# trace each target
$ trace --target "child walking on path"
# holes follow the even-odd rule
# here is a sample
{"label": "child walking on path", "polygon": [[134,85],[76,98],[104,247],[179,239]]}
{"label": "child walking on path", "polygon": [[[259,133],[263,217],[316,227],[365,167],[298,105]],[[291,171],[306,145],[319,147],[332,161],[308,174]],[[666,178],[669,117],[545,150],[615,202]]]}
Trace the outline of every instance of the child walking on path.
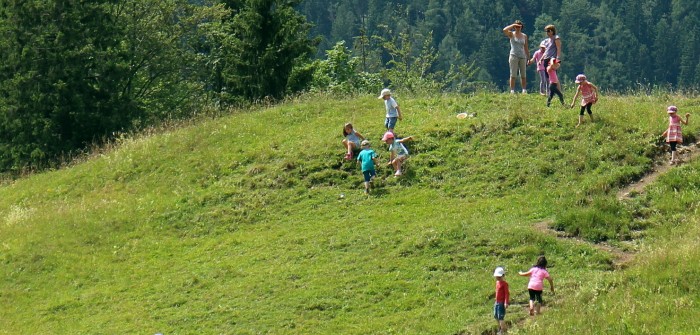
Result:
{"label": "child walking on path", "polygon": [[534,52],[532,58],[528,61],[528,65],[535,63],[537,67],[537,71],[540,77],[540,85],[539,87],[540,95],[548,95],[549,91],[548,90],[548,81],[545,67],[541,60],[543,56],[546,46],[544,41],[542,41],[538,50]]}
{"label": "child walking on path", "polygon": [[497,320],[499,329],[498,334],[505,334],[507,330],[507,326],[504,319],[505,318],[506,310],[509,305],[510,296],[509,295],[509,288],[508,283],[504,280],[505,272],[504,267],[497,267],[494,272],[494,277],[496,278],[495,297],[494,314],[494,318]]}
{"label": "child walking on path", "polygon": [[591,108],[592,105],[597,102],[598,98],[598,89],[595,85],[588,81],[584,74],[578,74],[574,83],[578,84],[577,90],[571,104],[571,108],[573,108],[577,98],[580,93],[582,97],[580,105],[581,106],[578,123],[576,127],[580,126],[582,124],[584,117],[584,111],[588,110],[587,111],[592,122],[593,118]]}
{"label": "child walking on path", "polygon": [[399,106],[396,102],[391,95],[391,91],[385,88],[381,92],[379,98],[384,100],[386,112],[385,126],[388,131],[393,133],[397,122],[397,120],[402,120],[402,115]]}
{"label": "child walking on path", "polygon": [[547,72],[549,77],[550,87],[550,92],[549,96],[547,100],[547,107],[549,107],[552,99],[555,94],[557,94],[563,107],[564,104],[564,98],[562,93],[559,88],[559,82],[556,70],[560,67],[560,61],[557,59],[552,59],[552,63],[547,67]]}
{"label": "child walking on path", "polygon": [[344,139],[341,141],[346,148],[347,152],[345,156],[345,160],[352,160],[354,152],[360,149],[361,140],[366,139],[359,132],[355,131],[351,123],[346,123],[343,129],[343,133]]}
{"label": "child walking on path", "polygon": [[531,315],[540,314],[540,307],[543,302],[542,298],[543,286],[543,280],[545,279],[549,280],[551,292],[554,293],[554,288],[553,281],[547,270],[547,261],[544,255],[537,258],[537,262],[528,272],[519,272],[519,276],[529,276],[530,278],[528,285],[529,299],[529,314]]}
{"label": "child walking on path", "polygon": [[414,138],[411,136],[399,139],[395,139],[395,135],[391,132],[387,131],[384,135],[382,139],[385,143],[389,144],[390,157],[387,165],[392,165],[395,171],[394,177],[402,176],[402,166],[404,162],[408,159],[409,154],[407,149],[403,143],[411,140]]}
{"label": "child walking on path", "polygon": [[666,142],[670,144],[671,150],[671,159],[670,164],[675,164],[679,162],[677,158],[676,150],[677,144],[682,143],[683,139],[681,127],[681,123],[688,125],[690,113],[685,113],[685,121],[680,116],[676,115],[678,110],[676,106],[670,106],[667,108],[667,112],[669,115],[669,125],[666,131],[661,135],[666,137]]}
{"label": "child walking on path", "polygon": [[377,155],[374,150],[370,149],[370,142],[364,139],[361,143],[362,151],[358,155],[357,159],[361,164],[361,168],[364,178],[365,194],[369,194],[370,192],[371,183],[376,176],[375,166],[377,158]]}

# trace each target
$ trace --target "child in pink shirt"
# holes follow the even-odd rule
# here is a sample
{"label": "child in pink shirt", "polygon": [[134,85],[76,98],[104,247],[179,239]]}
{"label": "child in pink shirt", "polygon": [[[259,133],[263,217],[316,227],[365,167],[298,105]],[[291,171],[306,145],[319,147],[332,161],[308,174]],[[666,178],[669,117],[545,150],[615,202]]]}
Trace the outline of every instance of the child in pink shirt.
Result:
{"label": "child in pink shirt", "polygon": [[589,82],[584,74],[579,74],[576,78],[575,82],[578,86],[576,93],[571,104],[571,108],[573,108],[576,100],[580,93],[582,97],[580,113],[578,122],[577,127],[581,125],[583,121],[584,115],[584,111],[588,110],[587,111],[590,117],[591,121],[593,121],[591,106],[598,101],[598,88],[590,82]]}
{"label": "child in pink shirt", "polygon": [[676,157],[676,148],[678,143],[682,143],[683,139],[681,127],[681,123],[687,126],[690,114],[688,113],[685,114],[685,121],[677,114],[677,110],[678,110],[676,106],[670,106],[667,108],[667,112],[669,115],[669,125],[666,131],[661,135],[666,137],[666,142],[670,144],[671,150],[671,159],[670,164],[676,164],[678,161]]}
{"label": "child in pink shirt", "polygon": [[546,74],[546,69],[543,63],[541,62],[546,46],[544,41],[542,41],[538,50],[534,52],[532,58],[528,61],[528,65],[535,63],[537,67],[537,71],[540,76],[540,95],[548,95],[548,80]]}
{"label": "child in pink shirt", "polygon": [[548,65],[547,72],[549,76],[550,86],[550,93],[547,102],[547,107],[549,107],[554,94],[557,94],[559,98],[562,105],[564,105],[564,98],[562,93],[559,88],[559,82],[556,70],[560,67],[560,61],[557,59],[553,59],[552,64]]}
{"label": "child in pink shirt", "polygon": [[549,280],[551,292],[554,293],[554,289],[553,280],[546,269],[547,263],[545,256],[539,256],[536,263],[528,272],[519,272],[519,276],[529,276],[530,278],[528,285],[528,290],[530,298],[529,301],[529,315],[540,314],[540,307],[543,302],[542,298],[543,284],[544,279]]}

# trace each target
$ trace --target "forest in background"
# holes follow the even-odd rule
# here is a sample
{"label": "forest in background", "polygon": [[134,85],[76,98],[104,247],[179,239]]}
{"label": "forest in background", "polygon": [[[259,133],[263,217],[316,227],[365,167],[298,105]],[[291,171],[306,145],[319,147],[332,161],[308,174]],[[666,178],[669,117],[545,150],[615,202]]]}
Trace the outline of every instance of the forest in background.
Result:
{"label": "forest in background", "polygon": [[[693,92],[700,86],[699,37],[694,28],[700,13],[694,1],[628,0],[603,0],[445,1],[423,0],[383,1],[338,0],[330,3],[319,0],[30,0],[4,2],[0,7],[0,139],[0,174],[14,176],[30,171],[57,167],[81,153],[126,134],[173,120],[224,111],[230,107],[277,101],[302,92],[328,92],[336,94],[376,94],[383,86],[413,94],[503,90],[508,78],[508,42],[501,29],[516,19],[524,21],[532,50],[544,37],[543,26],[555,23],[563,43],[561,78],[566,87],[578,73],[585,72],[603,91],[654,90]],[[534,67],[530,67],[530,88],[535,83]]]}
{"label": "forest in background", "polygon": [[[362,69],[368,72],[380,72],[392,58],[381,46],[384,41],[400,39],[403,34],[410,36],[413,55],[420,55],[426,44],[436,56],[428,72],[447,72],[452,64],[475,64],[474,80],[493,84],[500,89],[507,86],[509,44],[501,29],[517,19],[525,22],[523,32],[529,36],[529,45],[531,54],[545,37],[544,26],[551,23],[556,26],[563,45],[561,75],[565,82],[572,82],[577,73],[586,73],[590,79],[603,89],[618,91],[661,88],[674,89],[696,89],[700,84],[700,39],[696,27],[700,21],[700,10],[696,1],[684,0],[519,0],[515,1],[497,0],[491,1],[469,0],[404,0],[392,1],[370,0],[305,0],[299,9],[314,24],[311,33],[323,37],[319,47],[319,58],[338,41],[344,41],[352,50],[354,56],[363,59]],[[533,65],[527,70],[531,88],[537,78]]]}

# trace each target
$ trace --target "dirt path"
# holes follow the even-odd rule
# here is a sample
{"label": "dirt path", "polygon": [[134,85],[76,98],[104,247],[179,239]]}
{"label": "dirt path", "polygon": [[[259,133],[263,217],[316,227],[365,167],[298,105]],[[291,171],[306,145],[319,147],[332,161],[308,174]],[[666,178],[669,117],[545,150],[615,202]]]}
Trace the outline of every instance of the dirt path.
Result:
{"label": "dirt path", "polygon": [[[670,165],[668,161],[661,161],[652,170],[638,181],[633,183],[622,189],[617,194],[617,198],[620,200],[628,199],[636,194],[642,193],[645,187],[658,179],[662,175],[666,173],[676,165]],[[693,143],[679,148],[678,153],[682,162],[687,162],[693,160],[699,156],[700,156],[700,143],[697,144]]]}
{"label": "dirt path", "polygon": [[581,245],[586,245],[607,253],[613,255],[613,269],[624,269],[630,261],[634,258],[634,252],[627,251],[609,244],[607,243],[593,243],[577,237],[570,236],[566,233],[554,230],[549,227],[553,220],[546,220],[534,224],[533,227],[538,231],[547,234],[555,236],[560,239],[563,239]]}
{"label": "dirt path", "polygon": [[[581,245],[586,245],[607,253],[613,256],[613,267],[615,270],[624,269],[634,258],[635,252],[625,250],[607,243],[593,243],[550,228],[552,220],[546,220],[532,224],[535,231],[554,236],[558,239],[566,240]],[[617,194],[617,199],[622,200],[629,199],[635,195],[643,192],[646,186],[654,182],[661,176],[668,172],[675,166],[664,160],[657,163],[653,169],[639,180],[634,182],[620,190]],[[692,143],[679,148],[678,152],[681,162],[688,162],[693,160],[700,156],[700,143]],[[507,322],[509,328],[514,327],[521,327],[531,319],[526,317]],[[482,332],[481,335],[494,335],[498,333],[496,327],[491,328]],[[525,309],[529,308],[527,303],[514,304],[514,305]],[[548,307],[542,306],[543,310]]]}

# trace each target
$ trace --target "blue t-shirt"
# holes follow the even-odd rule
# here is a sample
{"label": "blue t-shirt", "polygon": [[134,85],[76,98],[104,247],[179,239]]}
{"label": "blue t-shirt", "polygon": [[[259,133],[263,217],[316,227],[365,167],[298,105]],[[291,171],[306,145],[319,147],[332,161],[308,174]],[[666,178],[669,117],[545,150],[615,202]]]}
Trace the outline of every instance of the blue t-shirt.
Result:
{"label": "blue t-shirt", "polygon": [[361,162],[361,168],[363,172],[368,171],[375,170],[375,165],[373,159],[377,157],[377,155],[374,150],[370,149],[364,149],[357,155],[357,160]]}

